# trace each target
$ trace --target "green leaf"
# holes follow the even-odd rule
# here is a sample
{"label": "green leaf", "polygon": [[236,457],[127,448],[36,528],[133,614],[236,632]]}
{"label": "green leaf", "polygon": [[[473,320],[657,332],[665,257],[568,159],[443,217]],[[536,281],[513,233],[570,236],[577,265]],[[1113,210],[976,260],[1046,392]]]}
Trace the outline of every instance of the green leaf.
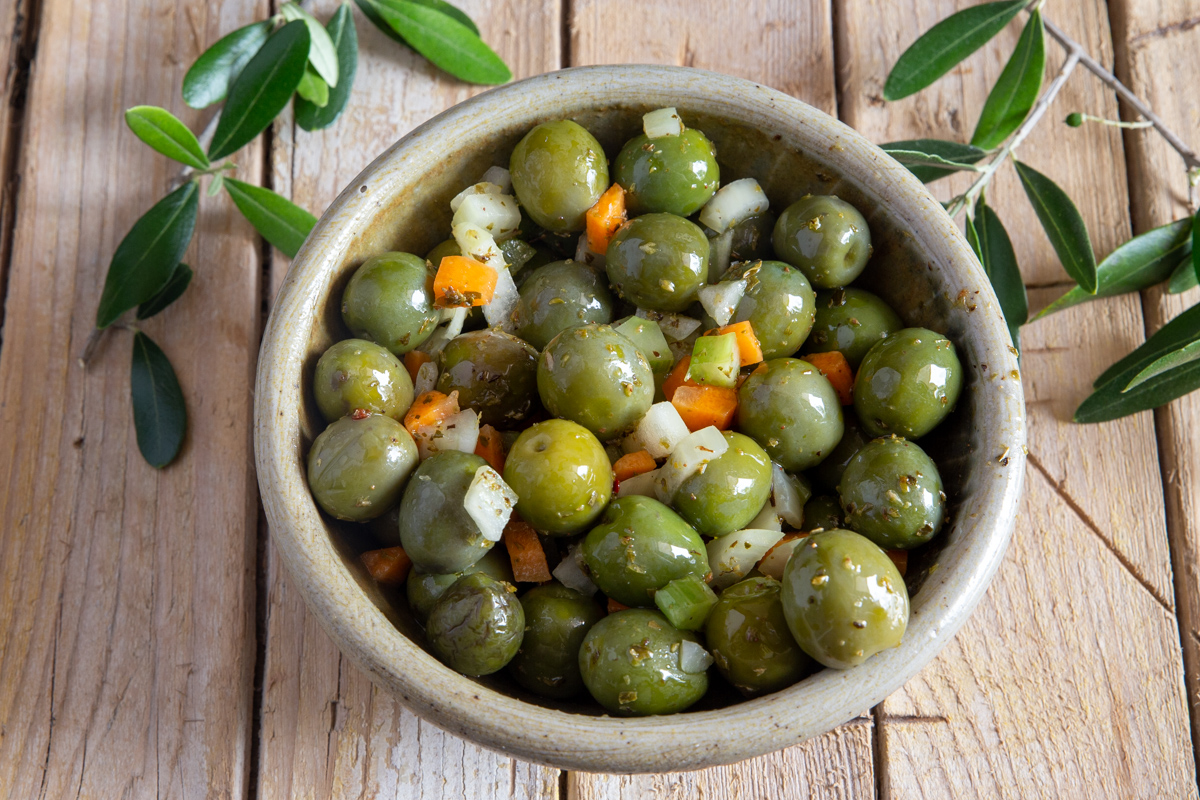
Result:
{"label": "green leaf", "polygon": [[1136,375],[1122,392],[1127,392],[1152,379],[1200,360],[1200,338],[1183,347],[1159,358]]}
{"label": "green leaf", "polygon": [[1200,210],[1193,217],[1191,242],[1192,242],[1191,260],[1194,274],[1198,282],[1200,282]]}
{"label": "green leaf", "polygon": [[187,428],[187,412],[181,389],[172,366],[163,352],[145,333],[138,331],[134,337],[130,378],[133,413],[138,446],[144,459],[153,467],[161,469],[175,459],[181,447]]}
{"label": "green leaf", "polygon": [[[906,166],[922,182],[928,183],[950,175],[959,170],[971,168],[987,154],[985,150],[977,147],[956,142],[933,139],[917,139],[900,141],[882,144],[880,147]],[[897,154],[915,157],[920,156],[924,164],[916,164],[908,163]],[[955,165],[951,167],[927,166],[931,163],[939,163],[939,160]]]}
{"label": "green leaf", "polygon": [[313,215],[279,195],[264,188],[227,178],[224,183],[224,187],[242,213],[266,240],[293,259],[317,220]]}
{"label": "green leaf", "polygon": [[327,127],[337,119],[345,108],[351,93],[357,69],[358,41],[352,10],[348,4],[343,4],[329,21],[327,30],[337,49],[339,68],[339,84],[330,90],[327,103],[323,108],[301,98],[295,101],[295,121],[305,131],[314,131]]}
{"label": "green leaf", "polygon": [[1166,280],[1178,264],[1186,262],[1190,246],[1190,218],[1185,218],[1134,237],[1110,253],[1097,267],[1097,292],[1093,295],[1078,287],[1073,288],[1037,315],[1037,319],[1087,301],[1143,290]]}
{"label": "green leaf", "polygon": [[915,41],[900,57],[888,76],[883,93],[886,100],[897,100],[910,95],[928,86],[981,47],[1004,28],[1028,2],[1028,0],[1007,0],[969,7],[941,21]]}
{"label": "green leaf", "polygon": [[410,0],[365,0],[371,3],[380,16],[412,47],[436,66],[466,82],[489,85],[504,83],[511,79],[512,73],[496,53],[466,26],[440,11]]}
{"label": "green leaf", "polygon": [[1141,346],[1108,369],[1095,382],[1096,391],[1082,403],[1075,413],[1075,421],[1082,423],[1103,422],[1162,405],[1200,387],[1200,361],[1192,361],[1168,372],[1149,379],[1125,392],[1131,381],[1160,358],[1200,340],[1200,305],[1196,305],[1181,314],[1158,331]]}
{"label": "green leaf", "polygon": [[230,88],[229,97],[222,111],[208,156],[215,160],[231,154],[258,136],[285,107],[304,75],[309,51],[310,37],[307,26],[300,20],[287,24],[274,33],[246,66]]}
{"label": "green leaf", "polygon": [[207,169],[210,164],[194,134],[179,120],[166,110],[155,106],[137,106],[127,110],[125,116],[127,124],[137,137],[160,153],[176,161],[200,170]]}
{"label": "green leaf", "polygon": [[1188,241],[1187,252],[1180,261],[1168,281],[1168,294],[1180,294],[1198,285],[1198,281],[1194,263],[1195,248],[1190,235]]}
{"label": "green leaf", "polygon": [[294,2],[284,3],[280,10],[284,18],[290,21],[303,21],[308,28],[310,36],[310,46],[308,61],[329,87],[335,87],[339,81],[338,57],[335,45],[325,27],[314,17]]}
{"label": "green leaf", "polygon": [[[479,29],[470,17],[450,3],[443,0],[414,0],[419,3],[449,16],[464,25],[476,35],[480,35]],[[356,0],[356,3],[367,18],[386,35],[406,47],[410,46],[404,38],[392,28],[376,10],[371,0]],[[378,0],[383,3],[388,0]]]}
{"label": "green leaf", "polygon": [[1012,159],[1026,193],[1066,272],[1086,292],[1095,296],[1098,289],[1097,266],[1089,235],[1085,224],[1076,206],[1062,189],[1050,179],[1026,164]]}
{"label": "green leaf", "polygon": [[329,103],[329,87],[323,79],[312,69],[310,64],[297,88],[297,93],[299,97],[319,107],[323,107]]}
{"label": "green leaf", "polygon": [[1035,11],[1029,18],[1015,49],[985,103],[971,143],[986,150],[998,146],[1021,125],[1036,101],[1043,83],[1045,62],[1045,33],[1040,11]]}
{"label": "green leaf", "polygon": [[225,178],[224,174],[218,173],[213,175],[206,193],[207,196],[212,197],[217,195],[221,189]]}
{"label": "green leaf", "polygon": [[103,329],[115,322],[124,312],[149,300],[167,283],[191,240],[197,216],[199,197],[198,184],[190,181],[157,203],[135,223],[118,246],[111,260],[96,316],[96,327]]}
{"label": "green leaf", "polygon": [[166,284],[149,300],[139,305],[136,314],[137,320],[145,320],[158,314],[177,300],[182,295],[189,285],[194,274],[192,269],[188,265],[181,262],[177,264]]}
{"label": "green leaf", "polygon": [[272,26],[268,20],[239,28],[217,41],[195,61],[184,77],[182,88],[183,99],[190,107],[200,109],[225,99],[230,87],[242,70],[268,39]]}
{"label": "green leaf", "polygon": [[1019,329],[1028,319],[1028,305],[1026,291],[1012,244],[1008,234],[996,212],[981,197],[975,208],[974,231],[977,238],[977,253],[996,294],[1002,311],[1016,344]]}

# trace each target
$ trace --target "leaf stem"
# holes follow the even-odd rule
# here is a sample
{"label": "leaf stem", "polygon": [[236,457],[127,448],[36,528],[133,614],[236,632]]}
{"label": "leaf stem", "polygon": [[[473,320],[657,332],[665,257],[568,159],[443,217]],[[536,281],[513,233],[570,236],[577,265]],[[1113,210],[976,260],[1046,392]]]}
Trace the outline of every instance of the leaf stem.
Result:
{"label": "leaf stem", "polygon": [[[207,150],[215,133],[220,114],[220,106],[213,113],[200,135],[197,137],[202,149]],[[192,166],[185,166],[176,177],[170,187],[169,191],[173,191],[190,179],[196,171]],[[209,170],[210,173],[214,170]]]}

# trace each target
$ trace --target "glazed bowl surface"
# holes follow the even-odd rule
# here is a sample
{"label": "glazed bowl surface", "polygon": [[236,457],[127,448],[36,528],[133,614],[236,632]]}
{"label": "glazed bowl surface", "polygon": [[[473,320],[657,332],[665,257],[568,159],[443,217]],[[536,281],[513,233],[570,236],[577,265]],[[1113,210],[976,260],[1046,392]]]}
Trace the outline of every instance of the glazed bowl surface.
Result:
{"label": "glazed bowl surface", "polygon": [[[564,768],[603,772],[653,772],[699,768],[730,763],[786,747],[836,727],[878,703],[933,659],[966,620],[987,589],[1010,540],[1024,476],[1025,417],[1017,360],[994,293],[962,234],[922,184],[891,158],[841,122],[791,97],[745,80],[693,69],[655,66],[610,66],[569,69],[506,85],[451,108],[402,138],[362,172],[324,213],[297,256],[276,299],[262,342],[256,383],[254,434],[259,483],[272,537],[296,590],[345,655],[413,711],[453,734],[516,757]],[[964,391],[954,415],[922,443],[939,464],[949,497],[949,519],[938,540],[910,565],[911,618],[903,643],[848,671],[826,669],[778,693],[752,700],[715,693],[692,711],[660,717],[614,719],[585,704],[552,704],[524,692],[501,676],[474,680],[454,673],[428,653],[402,595],[381,592],[363,570],[355,535],[320,514],[306,486],[305,457],[322,424],[309,388],[317,359],[327,346],[347,335],[339,315],[341,292],[352,271],[368,257],[391,249],[424,254],[450,233],[449,200],[493,164],[507,166],[508,155],[523,134],[541,121],[572,118],[595,134],[612,160],[624,141],[639,132],[643,112],[665,106],[676,106],[687,124],[705,132],[716,146],[723,182],[754,176],[777,211],[807,193],[836,194],[861,208],[870,225],[875,253],[859,284],[885,297],[908,325],[933,328],[954,340],[965,371]]]}

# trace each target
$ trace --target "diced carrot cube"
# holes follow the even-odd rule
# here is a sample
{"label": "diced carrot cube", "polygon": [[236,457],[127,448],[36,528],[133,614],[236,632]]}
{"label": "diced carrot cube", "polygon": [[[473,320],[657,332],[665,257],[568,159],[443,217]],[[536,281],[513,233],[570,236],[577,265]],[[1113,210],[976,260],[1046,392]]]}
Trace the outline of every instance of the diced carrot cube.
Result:
{"label": "diced carrot cube", "polygon": [[630,607],[623,604],[613,598],[609,597],[607,601],[607,613],[611,614],[620,611],[629,609]]}
{"label": "diced carrot cube", "polygon": [[419,369],[425,363],[432,361],[432,357],[427,353],[414,349],[404,354],[404,364],[410,376],[411,380],[415,383]]}
{"label": "diced carrot cube", "polygon": [[514,513],[503,531],[502,539],[508,551],[515,581],[520,582],[542,582],[552,580],[544,550],[535,530]]}
{"label": "diced carrot cube", "polygon": [[480,427],[478,438],[475,450],[475,454],[485,459],[488,463],[497,473],[503,473],[505,461],[505,454],[501,435],[493,426],[485,424]]}
{"label": "diced carrot cube", "polygon": [[604,255],[612,238],[617,230],[627,219],[624,188],[615,183],[599,197],[598,201],[585,213],[588,246],[591,251],[600,255]]}
{"label": "diced carrot cube", "polygon": [[380,585],[389,586],[396,586],[404,583],[412,565],[411,560],[401,546],[392,547],[364,552],[361,558],[368,572]]}
{"label": "diced carrot cube", "polygon": [[405,416],[404,423],[406,429],[415,436],[418,430],[427,426],[434,425],[448,417],[459,412],[458,397],[457,389],[448,396],[435,390],[431,390],[418,396],[413,402]]}
{"label": "diced carrot cube", "polygon": [[902,577],[906,576],[908,561],[908,550],[886,550],[887,555],[889,556],[897,568]]}
{"label": "diced carrot cube", "polygon": [[701,386],[696,382],[686,378],[690,367],[691,355],[686,355],[675,365],[664,380],[662,388],[665,397],[668,401],[672,399],[675,392],[680,386]]}
{"label": "diced carrot cube", "polygon": [[736,335],[742,367],[763,362],[763,351],[750,322],[746,320],[717,328],[706,332],[705,335],[722,335],[732,333]]}
{"label": "diced carrot cube", "polygon": [[489,303],[493,298],[497,282],[497,275],[494,268],[466,256],[446,256],[441,260],[433,284],[436,307],[451,307],[480,306]]}
{"label": "diced carrot cube", "polygon": [[840,403],[844,405],[850,405],[853,401],[853,389],[854,375],[848,362],[843,353],[836,351],[807,354],[804,359],[818,369],[831,383],[838,395]]}
{"label": "diced carrot cube", "polygon": [[636,452],[623,455],[613,464],[614,476],[618,482],[654,470],[657,466],[655,460],[647,450],[641,450]]}
{"label": "diced carrot cube", "polygon": [[713,425],[721,430],[726,430],[731,426],[737,406],[737,389],[712,386],[692,386],[684,385],[675,390],[670,402],[673,404],[690,431],[696,431]]}

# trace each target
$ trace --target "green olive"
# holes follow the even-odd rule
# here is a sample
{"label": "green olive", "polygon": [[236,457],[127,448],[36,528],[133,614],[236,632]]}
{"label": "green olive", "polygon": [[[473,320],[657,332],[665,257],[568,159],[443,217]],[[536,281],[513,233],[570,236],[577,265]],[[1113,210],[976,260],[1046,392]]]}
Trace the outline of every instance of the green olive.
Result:
{"label": "green olive", "polygon": [[448,666],[464,675],[477,676],[491,674],[505,667],[515,656],[521,644],[525,626],[524,611],[515,594],[515,586],[496,580],[480,571],[463,576],[441,595],[430,610],[426,630],[427,639],[436,656]]}
{"label": "green olive", "polygon": [[819,464],[836,446],[843,436],[844,425],[841,407],[836,393],[829,381],[813,365],[798,359],[780,358],[765,362],[765,368],[758,369],[739,387],[736,427],[761,444],[769,456],[789,472],[797,472]]}
{"label": "green olive", "polygon": [[612,321],[612,299],[606,283],[594,269],[573,261],[557,261],[535,270],[521,286],[517,317],[519,324],[518,334],[540,351],[559,333],[570,328],[591,323],[607,324]]}
{"label": "green olive", "polygon": [[308,457],[307,475],[310,488],[318,504],[328,513],[340,519],[361,522],[382,515],[399,499],[405,484],[417,463],[417,447],[401,423],[389,417],[372,414],[364,417],[346,416],[332,423],[314,441]]}
{"label": "green olive", "polygon": [[917,439],[936,427],[955,406],[961,390],[963,373],[954,345],[944,336],[924,328],[908,328],[896,332],[874,345],[863,360],[854,384],[854,406],[865,430],[876,437],[894,433],[909,439]]}
{"label": "green olive", "polygon": [[317,364],[313,382],[314,392],[321,414],[330,422],[357,411],[382,414],[397,420],[401,420],[413,400],[413,387],[411,379],[403,364],[388,350],[372,342],[360,339],[348,339],[334,344],[323,353]]}
{"label": "green olive", "polygon": [[732,322],[749,321],[762,347],[765,359],[790,356],[796,352],[812,329],[815,311],[815,294],[807,278],[796,268],[779,261],[753,261],[734,265],[727,274],[726,278],[743,278],[747,280],[747,289],[738,306]]}
{"label": "green olive", "polygon": [[461,572],[453,573],[426,573],[414,568],[410,573],[405,583],[407,599],[414,616],[423,626],[435,601],[463,575],[481,571],[500,582],[514,583],[509,555],[504,547],[491,548],[476,562]]}
{"label": "green olive", "polygon": [[714,194],[719,184],[720,173],[711,141],[700,130],[686,129],[679,135],[657,137],[652,140],[643,134],[628,140],[614,163],[614,180],[626,190],[626,205],[632,216],[648,213],[664,212],[686,217],[698,211]]}
{"label": "green olive", "polygon": [[927,543],[941,527],[945,513],[945,497],[939,472],[934,462],[917,444],[894,436],[874,440],[863,447],[849,462],[842,476],[839,492],[847,526],[886,549],[908,549]]}
{"label": "green olive", "polygon": [[516,198],[530,218],[540,226],[552,232],[581,231],[585,226],[584,214],[609,186],[608,164],[603,149],[594,137],[580,125],[570,120],[560,120],[540,124],[528,132],[513,150],[509,166]]}
{"label": "green olive", "polygon": [[609,279],[620,295],[641,308],[666,312],[681,312],[696,301],[699,289],[705,286],[708,275],[709,243],[698,225],[680,216],[666,213],[650,213],[633,219],[621,226],[610,242],[606,256],[606,268]]}
{"label": "green olive", "polygon": [[803,530],[810,531],[821,529],[845,528],[842,510],[838,497],[829,495],[815,495],[806,502],[803,512]]}
{"label": "green olive", "polygon": [[440,319],[440,312],[433,307],[433,272],[427,269],[425,260],[409,253],[391,252],[370,258],[357,269],[347,285],[342,298],[342,315],[345,323],[355,337],[378,343],[399,356],[417,347],[432,334]]}
{"label": "green olive", "polygon": [[829,491],[836,492],[847,464],[872,438],[862,430],[862,426],[852,408],[843,407],[844,432],[839,442],[822,462],[809,471],[810,476],[822,487]]}
{"label": "green olive", "polygon": [[781,584],[769,577],[751,577],[724,590],[706,621],[705,634],[718,671],[745,696],[753,697],[779,690],[795,683],[813,671],[816,666],[796,643],[788,627],[780,596]]}
{"label": "green olive", "polygon": [[904,327],[898,315],[879,297],[864,290],[852,288],[831,289],[817,292],[816,313],[813,328],[803,347],[803,353],[839,351],[845,356],[852,369],[857,369],[868,351],[878,341]]}
{"label": "green olive", "polygon": [[520,685],[539,696],[564,700],[574,696],[584,688],[578,656],[582,642],[589,630],[605,616],[597,602],[581,593],[556,583],[535,586],[521,597],[526,626],[523,641],[517,655],[509,665],[509,671]]}
{"label": "green olive", "polygon": [[603,447],[592,433],[574,422],[554,419],[536,423],[521,433],[509,451],[504,468],[504,480],[518,496],[517,511],[521,518],[539,531],[552,534],[569,534],[583,531],[602,513],[613,493],[613,475],[609,459]]}
{"label": "green olive", "polygon": [[437,384],[438,390],[446,394],[458,390],[459,407],[476,409],[483,423],[504,428],[511,427],[527,418],[537,404],[537,351],[521,339],[499,330],[486,329],[463,334],[448,342],[442,354],[442,371]]}
{"label": "green olive", "polygon": [[834,196],[808,195],[790,205],[780,216],[773,231],[773,246],[779,258],[801,269],[813,285],[824,288],[846,286],[862,272],[872,252],[870,229],[861,213],[850,204]]}
{"label": "green olive", "polygon": [[776,258],[771,242],[776,216],[767,211],[748,218],[736,224],[732,229],[730,263],[746,261],[770,260]]}
{"label": "green olive", "polygon": [[481,558],[495,544],[483,536],[478,526],[464,508],[463,500],[477,470],[487,464],[481,457],[456,451],[442,451],[424,460],[411,479],[402,499],[399,524],[401,543],[416,568],[429,573],[445,573],[462,572]]}
{"label": "green olive", "polygon": [[769,457],[754,440],[740,433],[725,431],[723,435],[729,445],[726,452],[706,464],[704,470],[696,472],[681,484],[672,501],[672,505],[682,518],[703,535],[712,537],[719,536],[742,529],[760,512],[770,496],[772,483],[772,469]]}

